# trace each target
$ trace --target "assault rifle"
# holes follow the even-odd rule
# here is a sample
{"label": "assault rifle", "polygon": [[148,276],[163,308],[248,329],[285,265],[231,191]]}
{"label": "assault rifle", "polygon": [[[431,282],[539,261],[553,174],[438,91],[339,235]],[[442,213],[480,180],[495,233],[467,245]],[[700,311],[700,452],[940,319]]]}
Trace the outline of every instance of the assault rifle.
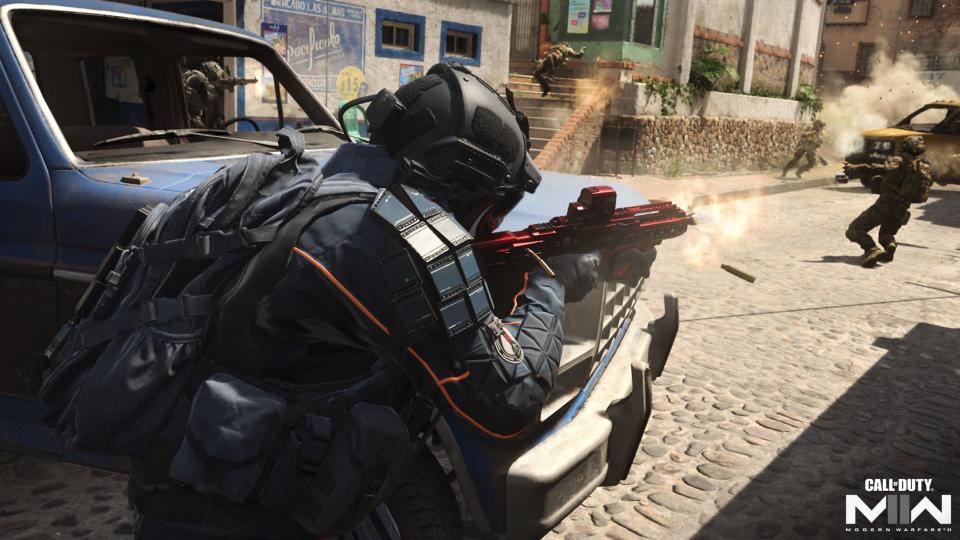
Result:
{"label": "assault rifle", "polygon": [[[692,216],[671,202],[661,202],[616,208],[616,191],[607,185],[583,188],[577,201],[570,203],[566,215],[552,218],[546,223],[534,224],[521,231],[497,233],[475,240],[473,248],[484,268],[486,276],[505,279],[520,275],[537,263],[550,273],[543,259],[556,255],[597,250],[604,256],[600,274],[605,278],[612,279],[629,274],[629,268],[618,267],[615,254],[625,249],[636,248],[644,252],[666,240],[683,235],[694,220]],[[495,297],[503,298],[507,292],[520,290],[512,284],[492,284]]]}
{"label": "assault rifle", "polygon": [[245,85],[258,83],[258,79],[254,78],[242,78],[231,77],[227,78],[210,80],[210,84],[218,89],[229,89],[233,90],[235,87]]}

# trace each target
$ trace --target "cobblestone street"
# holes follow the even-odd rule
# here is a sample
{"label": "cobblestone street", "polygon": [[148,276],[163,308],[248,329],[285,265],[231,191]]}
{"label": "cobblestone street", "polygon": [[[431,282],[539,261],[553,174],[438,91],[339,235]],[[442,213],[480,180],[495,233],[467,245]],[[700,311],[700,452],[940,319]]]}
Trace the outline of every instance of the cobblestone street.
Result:
{"label": "cobblestone street", "polygon": [[[850,538],[844,531],[844,494],[859,494],[872,506],[882,495],[863,492],[866,478],[932,478],[933,495],[953,494],[953,516],[960,515],[960,238],[960,187],[935,188],[929,202],[914,208],[911,222],[898,235],[901,245],[894,262],[869,270],[858,267],[860,249],[842,236],[848,223],[875,199],[857,185],[796,191],[751,200],[749,225],[742,240],[713,246],[705,256],[697,255],[705,237],[721,237],[722,223],[703,225],[662,247],[644,297],[656,312],[664,292],[677,292],[681,303],[681,329],[664,374],[654,385],[654,411],[630,475],[621,485],[598,490],[546,537],[551,539],[598,538]],[[0,539],[119,538],[133,533],[121,476],[0,453]],[[747,283],[719,269],[722,261],[757,276],[756,284]],[[734,202],[717,205],[734,217],[741,211]],[[930,535],[946,538],[957,532]]]}
{"label": "cobblestone street", "polygon": [[927,204],[914,208],[912,220],[897,237],[902,243],[895,262],[869,271],[858,266],[860,250],[842,236],[848,222],[874,200],[859,187],[811,189],[756,199],[756,219],[743,242],[722,248],[719,259],[758,276],[752,285],[723,272],[714,259],[700,268],[690,266],[683,252],[714,225],[662,248],[647,295],[649,306],[657,306],[662,292],[677,291],[681,302],[681,330],[664,374],[654,385],[654,411],[630,476],[619,486],[598,490],[547,538],[607,537],[612,538],[850,538],[844,531],[844,494],[860,494],[873,505],[882,495],[863,493],[865,478],[932,478],[935,494],[953,494],[953,516],[957,516],[960,490],[960,354],[960,189],[938,189]]}

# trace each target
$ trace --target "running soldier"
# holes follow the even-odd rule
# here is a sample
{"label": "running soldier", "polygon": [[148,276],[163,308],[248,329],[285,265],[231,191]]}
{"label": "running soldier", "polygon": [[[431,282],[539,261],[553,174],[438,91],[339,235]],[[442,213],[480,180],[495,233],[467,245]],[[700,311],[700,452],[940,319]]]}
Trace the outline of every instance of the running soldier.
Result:
{"label": "running soldier", "polygon": [[815,166],[818,157],[824,166],[828,163],[816,153],[823,142],[823,130],[825,123],[818,119],[813,122],[812,129],[806,131],[802,135],[798,146],[791,161],[787,163],[782,172],[781,176],[786,177],[788,171],[796,166],[801,158],[806,157],[806,163],[798,167],[796,171],[796,177],[801,179],[803,173],[811,169]]}
{"label": "running soldier", "polygon": [[[859,174],[883,175],[881,192],[876,202],[851,222],[845,235],[848,239],[860,245],[864,250],[863,267],[874,267],[879,262],[892,262],[897,246],[894,236],[909,218],[908,210],[911,203],[919,203],[927,200],[932,182],[931,167],[928,161],[920,157],[926,151],[922,136],[909,136],[901,143],[899,155],[889,157],[884,164],[845,165],[844,170],[848,175]],[[869,231],[880,226],[878,238],[881,247],[868,235]]]}
{"label": "running soldier", "polygon": [[581,47],[580,51],[576,51],[565,43],[559,43],[549,48],[542,59],[538,60],[534,74],[534,77],[540,85],[542,90],[542,97],[546,97],[551,90],[551,85],[554,81],[553,77],[555,69],[563,66],[571,58],[581,58],[585,52],[585,47]]}

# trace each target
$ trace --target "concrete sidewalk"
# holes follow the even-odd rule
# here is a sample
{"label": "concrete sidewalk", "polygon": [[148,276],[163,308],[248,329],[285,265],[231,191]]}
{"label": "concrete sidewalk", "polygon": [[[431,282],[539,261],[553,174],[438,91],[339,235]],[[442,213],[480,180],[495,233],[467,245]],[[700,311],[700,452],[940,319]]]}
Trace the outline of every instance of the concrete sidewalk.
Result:
{"label": "concrete sidewalk", "polygon": [[[819,187],[832,184],[836,173],[840,171],[840,164],[829,164],[809,170],[802,179],[797,179],[792,172],[787,178],[781,178],[778,172],[763,172],[740,174],[667,177],[650,175],[620,176],[615,180],[633,186],[649,199],[662,199],[674,201],[682,201],[691,207],[727,201],[734,199],[750,198]],[[612,177],[596,177],[600,180]]]}

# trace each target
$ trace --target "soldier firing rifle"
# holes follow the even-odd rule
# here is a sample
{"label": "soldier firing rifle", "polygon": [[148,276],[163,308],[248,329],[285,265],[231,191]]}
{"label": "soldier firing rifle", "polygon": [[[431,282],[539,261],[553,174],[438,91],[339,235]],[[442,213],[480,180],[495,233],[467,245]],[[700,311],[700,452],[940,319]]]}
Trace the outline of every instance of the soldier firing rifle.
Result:
{"label": "soldier firing rifle", "polygon": [[217,127],[220,122],[211,122],[208,116],[210,112],[210,106],[221,96],[226,88],[233,89],[239,86],[258,82],[256,78],[240,79],[232,76],[228,70],[215,61],[204,61],[199,69],[192,69],[184,72],[182,78],[191,126],[195,128]]}

